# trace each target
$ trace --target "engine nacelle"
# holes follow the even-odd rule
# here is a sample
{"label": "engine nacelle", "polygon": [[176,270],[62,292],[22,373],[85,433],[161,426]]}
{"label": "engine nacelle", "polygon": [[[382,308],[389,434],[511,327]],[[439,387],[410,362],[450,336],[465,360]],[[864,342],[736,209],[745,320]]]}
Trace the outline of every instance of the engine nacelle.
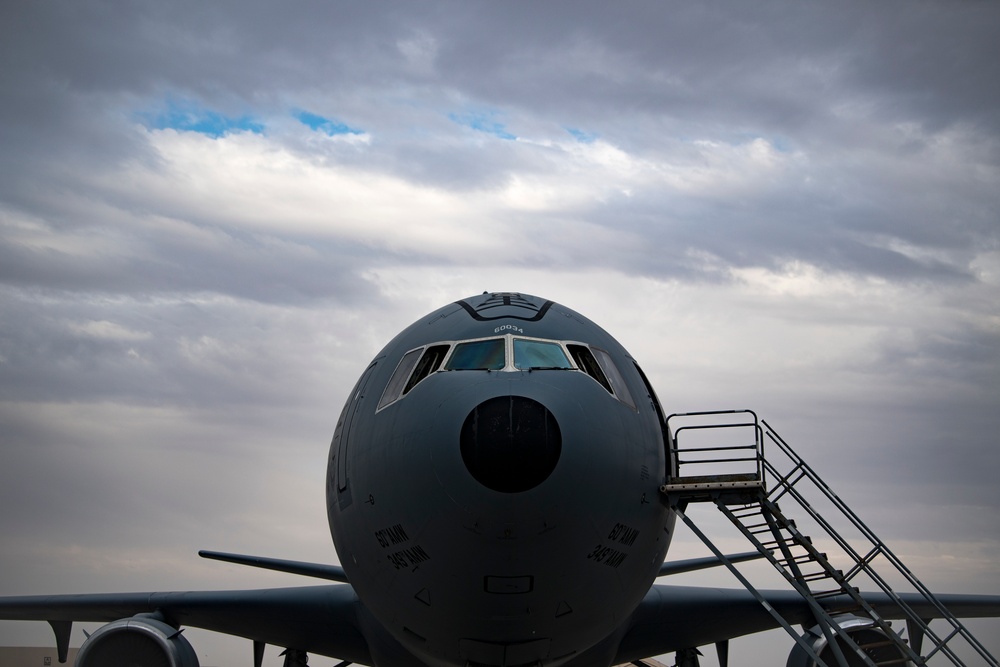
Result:
{"label": "engine nacelle", "polygon": [[[850,635],[856,644],[869,647],[863,649],[867,656],[876,664],[901,660],[898,664],[908,666],[913,664],[905,659],[905,655],[895,644],[891,643],[882,630],[874,627],[874,622],[868,618],[853,616],[838,618],[838,626]],[[802,636],[819,658],[831,667],[839,664],[833,650],[819,626],[815,626]],[[786,667],[817,667],[818,663],[810,657],[797,642],[788,656]],[[835,636],[849,667],[864,667],[865,663],[856,653],[854,648]]]}
{"label": "engine nacelle", "polygon": [[77,656],[75,667],[117,667],[125,665],[132,667],[199,667],[199,661],[193,648],[177,629],[162,621],[148,616],[137,616],[115,621],[101,627],[84,642]]}

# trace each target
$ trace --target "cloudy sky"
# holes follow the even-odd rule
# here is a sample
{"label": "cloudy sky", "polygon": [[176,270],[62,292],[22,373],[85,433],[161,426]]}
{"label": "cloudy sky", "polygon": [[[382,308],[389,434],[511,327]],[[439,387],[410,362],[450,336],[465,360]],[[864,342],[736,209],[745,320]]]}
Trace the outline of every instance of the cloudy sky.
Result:
{"label": "cloudy sky", "polygon": [[[323,484],[326,449],[346,393],[377,350],[405,325],[440,305],[485,290],[535,293],[583,312],[616,335],[644,366],[668,411],[753,407],[778,429],[928,585],[942,591],[1000,593],[1000,112],[1000,5],[986,2],[708,3],[476,3],[42,2],[14,0],[0,7],[0,544],[0,594],[255,587],[308,583],[298,578],[203,561],[194,552],[208,548],[325,562],[337,560],[324,523]],[[246,664],[250,646],[194,632],[203,665]],[[783,662],[791,640],[734,643],[735,667]],[[3,623],[0,643],[47,643],[45,624]],[[679,558],[706,553],[689,534],[675,545]],[[738,585],[725,573],[714,573],[716,585]]]}

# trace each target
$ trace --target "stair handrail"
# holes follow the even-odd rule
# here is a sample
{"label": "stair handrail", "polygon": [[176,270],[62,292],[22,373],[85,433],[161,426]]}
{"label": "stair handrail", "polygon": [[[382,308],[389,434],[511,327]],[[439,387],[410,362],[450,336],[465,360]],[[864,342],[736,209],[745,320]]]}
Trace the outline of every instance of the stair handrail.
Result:
{"label": "stair handrail", "polygon": [[[754,462],[756,479],[763,481],[764,477],[763,461],[764,457],[763,448],[764,440],[759,418],[753,410],[747,409],[701,411],[670,414],[664,421],[670,436],[669,452],[676,458],[676,477],[681,477],[680,470],[681,465],[710,464],[744,462]],[[681,448],[679,444],[679,434],[686,431],[745,428],[752,427],[754,432],[754,443],[749,445],[733,445]],[[671,428],[671,419],[743,414],[751,416],[752,421],[725,423],[714,423],[682,425],[675,430]],[[729,458],[717,458],[680,460],[681,453],[710,452],[733,452],[751,450],[753,454],[749,456],[734,455]]]}
{"label": "stair handrail", "polygon": [[925,625],[924,621],[892,588],[871,566],[870,562],[878,555],[883,555],[918,593],[939,612],[940,618],[950,624],[954,631],[943,641],[925,626],[925,631],[936,647],[926,658],[941,650],[950,656],[956,664],[962,664],[946,645],[958,633],[985,660],[992,665],[999,665],[989,652],[965,627],[877,536],[788,444],[766,420],[762,420],[766,435],[785,455],[833,504],[861,533],[876,548],[864,557],[819,514],[794,486],[801,477],[790,483],[786,480],[789,476],[782,476],[775,466],[768,461],[763,462],[764,468],[774,476],[783,491],[791,494],[808,513],[860,567],[852,576],[863,570],[912,621]]}

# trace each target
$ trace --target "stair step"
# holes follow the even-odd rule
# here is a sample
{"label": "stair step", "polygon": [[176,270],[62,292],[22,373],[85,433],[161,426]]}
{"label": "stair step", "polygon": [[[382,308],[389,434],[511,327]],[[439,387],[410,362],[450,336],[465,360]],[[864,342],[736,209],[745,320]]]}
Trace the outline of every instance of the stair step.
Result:
{"label": "stair step", "polygon": [[[812,562],[818,562],[816,557],[810,553],[805,553],[788,559],[786,558],[776,559],[779,564],[784,567],[788,567],[791,565],[799,565]],[[820,553],[818,556],[824,560],[826,560],[826,554]]]}
{"label": "stair step", "polygon": [[745,517],[754,516],[762,516],[761,512],[762,506],[758,503],[753,503],[744,506],[741,508],[733,510],[734,516],[741,519]]}
{"label": "stair step", "polygon": [[794,537],[794,536],[787,539],[775,540],[771,540],[761,543],[762,547],[767,550],[772,550],[784,547],[790,549],[806,549],[808,553],[807,547],[812,546],[811,539],[807,536],[802,536]]}

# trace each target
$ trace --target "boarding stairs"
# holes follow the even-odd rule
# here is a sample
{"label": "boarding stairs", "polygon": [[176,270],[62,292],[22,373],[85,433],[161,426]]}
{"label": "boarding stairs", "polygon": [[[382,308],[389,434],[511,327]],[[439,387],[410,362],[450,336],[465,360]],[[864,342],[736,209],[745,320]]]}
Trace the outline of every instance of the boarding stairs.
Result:
{"label": "boarding stairs", "polygon": [[[666,421],[674,467],[661,491],[668,505],[751,592],[818,666],[833,667],[900,665],[965,665],[968,658],[996,667],[1000,664],[802,459],[767,423],[748,409],[673,414]],[[825,640],[824,660],[813,650],[812,645],[781,616],[687,514],[690,503],[713,503],[806,601]],[[860,594],[859,583],[879,589],[905,615],[906,639]],[[935,610],[935,628],[896,593],[896,587],[918,592],[921,608]],[[798,528],[792,512],[810,527],[822,549]],[[783,511],[778,500],[791,511]]]}

